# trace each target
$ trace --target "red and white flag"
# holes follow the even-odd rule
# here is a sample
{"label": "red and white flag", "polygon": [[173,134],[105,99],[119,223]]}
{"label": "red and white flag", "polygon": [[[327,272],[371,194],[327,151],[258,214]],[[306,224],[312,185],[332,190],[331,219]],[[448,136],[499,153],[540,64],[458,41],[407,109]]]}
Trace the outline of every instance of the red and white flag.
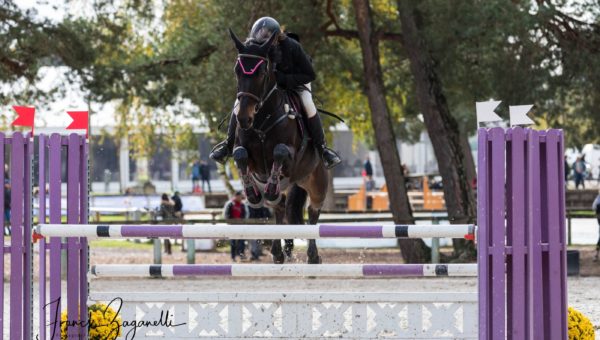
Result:
{"label": "red and white flag", "polygon": [[13,106],[13,108],[17,114],[17,118],[10,124],[13,126],[21,126],[30,127],[33,135],[34,130],[35,112],[35,108],[28,106]]}

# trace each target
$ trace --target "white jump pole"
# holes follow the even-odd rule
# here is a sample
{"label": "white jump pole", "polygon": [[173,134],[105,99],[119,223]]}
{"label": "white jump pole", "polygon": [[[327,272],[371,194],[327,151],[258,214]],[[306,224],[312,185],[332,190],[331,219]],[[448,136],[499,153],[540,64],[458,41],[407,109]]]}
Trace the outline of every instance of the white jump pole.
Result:
{"label": "white jump pole", "polygon": [[477,277],[477,264],[322,264],[318,265],[308,264],[234,264],[212,265],[199,264],[193,265],[137,265],[119,264],[109,265],[94,265],[90,272],[97,277],[165,277],[188,276],[220,276],[243,277],[300,277],[304,276],[325,277],[397,277],[452,276],[463,277],[468,276]]}
{"label": "white jump pole", "polygon": [[310,239],[333,238],[428,238],[437,237],[473,239],[476,229],[474,225],[463,224],[449,225],[404,225],[382,224],[327,224],[305,225],[223,225],[201,224],[179,225],[90,225],[68,224],[41,224],[36,227],[36,233],[46,237],[77,237],[100,238],[161,238],[250,239]]}

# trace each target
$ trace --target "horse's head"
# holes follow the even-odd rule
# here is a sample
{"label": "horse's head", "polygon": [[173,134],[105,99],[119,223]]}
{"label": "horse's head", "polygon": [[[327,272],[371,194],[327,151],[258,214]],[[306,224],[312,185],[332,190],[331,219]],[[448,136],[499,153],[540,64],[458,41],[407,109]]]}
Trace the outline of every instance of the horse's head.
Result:
{"label": "horse's head", "polygon": [[266,96],[274,85],[275,80],[273,76],[273,67],[268,57],[269,50],[277,36],[275,32],[268,40],[261,44],[257,43],[251,41],[245,44],[240,41],[230,28],[229,32],[232,38],[238,51],[238,57],[234,69],[237,79],[237,98],[239,101],[239,108],[237,115],[238,125],[245,130],[251,127],[256,114],[260,109]]}

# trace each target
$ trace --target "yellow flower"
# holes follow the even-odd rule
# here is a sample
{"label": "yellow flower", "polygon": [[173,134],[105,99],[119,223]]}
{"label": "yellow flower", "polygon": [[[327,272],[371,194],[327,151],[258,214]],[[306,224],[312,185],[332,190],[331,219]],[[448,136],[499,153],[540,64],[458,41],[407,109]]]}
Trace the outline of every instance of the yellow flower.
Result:
{"label": "yellow flower", "polygon": [[[89,340],[111,340],[106,337],[110,334],[112,339],[122,335],[122,320],[113,309],[102,303],[96,303],[88,307],[89,319],[90,319]],[[61,315],[61,321],[63,322],[61,325],[61,340],[67,340],[67,311],[64,311]]]}
{"label": "yellow flower", "polygon": [[595,338],[594,326],[587,317],[580,312],[570,307],[568,309],[568,332],[569,340],[594,340]]}

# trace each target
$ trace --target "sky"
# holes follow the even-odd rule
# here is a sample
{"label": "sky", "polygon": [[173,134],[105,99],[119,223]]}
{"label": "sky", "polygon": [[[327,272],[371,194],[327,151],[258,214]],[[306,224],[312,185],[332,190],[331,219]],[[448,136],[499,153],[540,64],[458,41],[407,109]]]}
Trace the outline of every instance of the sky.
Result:
{"label": "sky", "polygon": [[[77,85],[71,85],[68,89],[63,99],[54,102],[49,105],[49,109],[38,108],[36,111],[36,127],[60,127],[69,125],[72,120],[66,113],[67,110],[88,110],[88,104],[86,103],[84,94]],[[20,8],[25,10],[30,9],[35,9],[37,13],[36,17],[46,18],[56,22],[60,21],[67,13],[67,8],[70,13],[75,13],[79,15],[92,12],[89,7],[90,2],[83,0],[70,1],[68,7],[65,6],[65,1],[60,0],[55,1],[19,0],[15,2]],[[65,73],[66,69],[62,67],[42,67],[39,71],[41,80],[35,85],[41,89],[48,90],[61,83],[66,83]],[[110,103],[104,105],[97,103],[91,103],[90,107],[92,112],[90,124],[93,126],[109,126],[114,125],[115,120],[113,115],[115,105]],[[15,105],[29,105],[36,106],[35,103],[15,103]],[[11,111],[9,107],[4,109]],[[9,113],[14,115],[14,111]]]}
{"label": "sky", "polygon": [[[70,111],[88,110],[88,104],[85,99],[85,94],[77,84],[68,85],[65,95],[61,99],[49,104],[47,109],[38,107],[36,111],[36,128],[47,127],[51,128],[68,126],[73,119],[65,112]],[[90,0],[72,0],[67,3],[62,0],[49,1],[27,0],[19,0],[15,3],[23,10],[33,9],[38,12],[35,17],[48,19],[55,22],[61,21],[66,15],[79,16],[91,16],[93,12]],[[109,127],[117,125],[114,112],[118,103],[102,103],[90,102],[89,107],[92,114],[90,123],[92,129],[100,127]],[[66,73],[68,68],[62,67],[42,67],[39,71],[40,81],[34,85],[43,90],[49,90],[67,82]],[[196,127],[200,126],[200,120],[191,118],[179,118],[181,122],[191,123]],[[10,107],[4,107],[1,112],[16,116]],[[197,108],[188,102],[183,107],[191,110],[197,110]],[[17,105],[29,105],[36,106],[35,103],[13,103]]]}

